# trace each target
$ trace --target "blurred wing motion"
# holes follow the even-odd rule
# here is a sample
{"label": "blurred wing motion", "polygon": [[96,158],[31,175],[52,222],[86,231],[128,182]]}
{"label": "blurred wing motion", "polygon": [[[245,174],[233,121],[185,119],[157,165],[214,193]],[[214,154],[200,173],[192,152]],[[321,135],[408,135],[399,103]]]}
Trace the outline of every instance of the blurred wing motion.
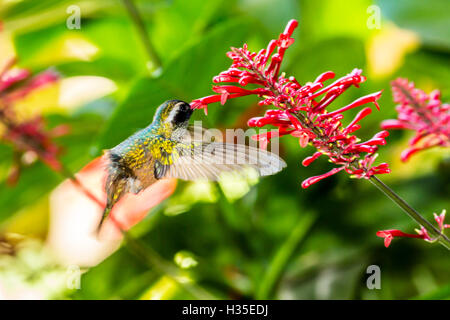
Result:
{"label": "blurred wing motion", "polygon": [[203,179],[215,181],[219,179],[222,172],[241,172],[247,168],[254,168],[260,176],[266,176],[275,174],[285,168],[286,164],[280,157],[273,153],[259,148],[238,144],[220,142],[202,143],[194,142],[189,144],[182,143],[178,143],[174,151],[170,156],[171,158],[170,165],[163,165],[157,162],[155,166],[155,176],[157,179],[164,178],[176,178],[184,180],[194,180]]}

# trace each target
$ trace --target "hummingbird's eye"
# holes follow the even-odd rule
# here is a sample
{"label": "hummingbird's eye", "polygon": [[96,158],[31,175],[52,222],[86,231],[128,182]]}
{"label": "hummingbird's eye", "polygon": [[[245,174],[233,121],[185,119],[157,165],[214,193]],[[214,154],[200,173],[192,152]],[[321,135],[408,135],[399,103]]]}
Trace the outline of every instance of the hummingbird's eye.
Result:
{"label": "hummingbird's eye", "polygon": [[188,103],[184,102],[179,102],[174,106],[170,115],[168,119],[175,125],[184,123],[184,122],[188,121],[193,111]]}
{"label": "hummingbird's eye", "polygon": [[188,104],[184,102],[181,102],[179,103],[174,107],[177,108],[179,112],[186,112],[190,110],[191,109],[189,104]]}

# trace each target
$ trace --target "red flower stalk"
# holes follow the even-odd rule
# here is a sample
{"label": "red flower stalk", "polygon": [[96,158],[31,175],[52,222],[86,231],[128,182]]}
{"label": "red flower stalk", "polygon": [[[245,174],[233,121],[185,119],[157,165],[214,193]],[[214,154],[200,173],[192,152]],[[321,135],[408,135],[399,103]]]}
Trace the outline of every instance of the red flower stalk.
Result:
{"label": "red flower stalk", "polygon": [[30,151],[37,155],[43,162],[53,169],[57,171],[61,169],[61,165],[57,157],[59,153],[60,149],[58,146],[53,143],[52,138],[66,134],[68,127],[63,125],[56,127],[49,131],[45,131],[45,123],[41,116],[18,124],[10,125],[2,138],[12,143],[16,149],[16,150],[24,152]]}
{"label": "red flower stalk", "polygon": [[52,71],[45,71],[30,79],[31,74],[28,70],[22,69],[11,69],[16,61],[12,58],[0,74],[0,122],[4,128],[1,134],[0,139],[13,144],[15,151],[14,163],[7,181],[11,184],[16,182],[18,178],[22,164],[20,159],[21,155],[29,153],[37,157],[55,171],[60,171],[62,167],[58,157],[61,149],[51,140],[55,137],[63,135],[67,133],[68,127],[64,125],[56,127],[49,131],[45,130],[45,124],[43,118],[39,116],[28,120],[19,120],[14,109],[14,102],[23,98],[36,89],[57,81],[59,75]]}
{"label": "red flower stalk", "polygon": [[[346,126],[342,125],[343,112],[372,102],[378,108],[377,100],[382,92],[373,93],[360,98],[349,104],[331,112],[327,111],[327,107],[339,96],[352,86],[358,87],[366,78],[361,75],[361,70],[355,69],[349,74],[328,85],[323,84],[336,76],[330,71],[323,73],[312,82],[300,85],[293,76],[286,78],[285,73],[279,73],[286,49],[295,42],[291,35],[299,23],[295,20],[291,20],[277,40],[270,41],[266,49],[262,49],[257,53],[249,51],[246,44],[241,48],[232,48],[226,55],[233,60],[230,68],[212,79],[217,85],[212,88],[217,94],[194,100],[191,104],[192,108],[203,108],[206,112],[208,104],[220,101],[222,105],[229,99],[249,95],[258,95],[261,99],[259,106],[270,105],[278,108],[266,111],[265,116],[250,119],[247,124],[252,127],[261,127],[269,124],[277,127],[276,133],[271,132],[253,136],[264,149],[271,138],[289,135],[298,138],[301,147],[311,144],[317,149],[316,153],[302,162],[306,167],[323,154],[327,156],[337,167],[322,175],[309,178],[302,182],[303,189],[325,178],[343,170],[355,177],[368,179],[375,174],[390,173],[387,163],[373,166],[378,146],[386,143],[387,131],[381,131],[368,141],[361,142],[352,133],[360,128],[359,122],[371,112],[371,107],[366,107]],[[251,85],[253,89],[242,88]]]}
{"label": "red flower stalk", "polygon": [[414,87],[414,83],[410,82],[406,79],[399,78],[391,82],[393,94],[394,102],[398,103],[396,109],[398,113],[398,119],[394,119],[383,121],[381,125],[382,129],[407,129],[415,131],[415,136],[409,141],[410,147],[403,151],[401,155],[401,160],[406,161],[415,153],[422,150],[437,146],[446,147],[450,147],[450,104],[440,102],[440,92],[436,90],[428,94],[421,90]]}
{"label": "red flower stalk", "polygon": [[[393,238],[398,237],[418,238],[430,242],[436,241],[430,237],[427,230],[422,226],[420,227],[422,228],[414,230],[418,233],[414,234],[405,233],[399,230],[395,229],[385,230],[379,231],[375,234],[379,237],[384,238],[385,247],[389,247],[390,244]],[[446,211],[444,209],[439,216],[434,212],[434,217],[439,227],[440,232],[443,233],[446,228],[450,228],[450,225],[444,223]]]}

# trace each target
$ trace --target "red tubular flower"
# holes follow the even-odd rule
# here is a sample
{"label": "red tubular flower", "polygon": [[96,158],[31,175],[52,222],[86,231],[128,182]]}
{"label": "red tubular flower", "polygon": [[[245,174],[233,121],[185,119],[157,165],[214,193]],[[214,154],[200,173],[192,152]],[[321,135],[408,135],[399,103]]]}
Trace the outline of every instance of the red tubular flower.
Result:
{"label": "red tubular flower", "polygon": [[307,179],[302,182],[302,186],[303,188],[307,188],[311,185],[323,179],[335,174],[344,169],[344,167],[337,167],[339,168],[334,168],[328,172],[321,175],[311,177]]}
{"label": "red tubular flower", "polygon": [[43,118],[39,116],[28,120],[19,120],[14,109],[14,102],[23,98],[33,91],[48,84],[55,82],[59,79],[59,75],[52,71],[45,71],[31,78],[31,74],[28,70],[22,69],[12,69],[16,59],[11,59],[4,69],[0,74],[0,122],[3,130],[0,139],[10,143],[14,146],[15,155],[12,169],[7,181],[11,184],[15,183],[19,176],[21,165],[20,159],[22,154],[30,153],[38,158],[54,170],[58,171],[62,169],[58,156],[60,152],[60,148],[53,142],[53,138],[68,133],[68,127],[64,125],[56,127],[49,131],[45,129],[45,124]]}
{"label": "red tubular flower", "polygon": [[389,246],[391,242],[394,237],[403,237],[416,238],[420,238],[425,240],[429,240],[427,239],[426,238],[426,233],[422,233],[422,232],[418,234],[408,234],[396,229],[392,229],[388,230],[385,230],[379,231],[375,234],[379,237],[385,238],[384,239],[384,243],[386,248],[389,247]]}
{"label": "red tubular flower", "polygon": [[[379,237],[384,238],[385,247],[389,247],[390,244],[393,238],[398,237],[418,238],[430,242],[434,241],[428,234],[427,230],[421,226],[421,229],[416,229],[417,234],[413,234],[405,233],[401,231],[396,229],[392,229],[379,231],[375,234]],[[443,233],[446,228],[450,228],[450,225],[444,223],[445,215],[447,210],[443,210],[439,216],[434,212],[434,217],[438,225],[440,232]]]}
{"label": "red tubular flower", "polygon": [[[278,39],[270,41],[266,49],[262,49],[258,53],[250,51],[245,43],[242,48],[231,48],[227,55],[232,61],[230,68],[213,78],[214,83],[213,90],[220,94],[192,100],[191,108],[202,108],[206,111],[208,104],[219,101],[223,104],[229,99],[247,95],[256,95],[260,97],[259,106],[270,105],[277,109],[267,110],[264,116],[250,119],[247,124],[252,127],[261,127],[269,124],[278,128],[278,134],[262,134],[252,137],[260,142],[260,146],[265,148],[271,138],[289,135],[298,138],[301,148],[311,143],[318,151],[303,161],[303,165],[308,166],[322,154],[327,156],[337,166],[325,174],[307,179],[302,183],[302,187],[306,188],[322,179],[344,170],[354,177],[369,179],[373,174],[390,173],[387,163],[372,167],[378,146],[386,143],[387,131],[382,131],[366,142],[358,143],[359,139],[351,134],[361,128],[358,122],[371,113],[371,107],[365,107],[346,127],[342,125],[343,112],[372,103],[378,108],[377,100],[380,98],[381,92],[373,93],[360,98],[347,105],[330,112],[326,110],[332,102],[352,86],[357,87],[366,80],[359,69],[355,69],[349,74],[326,86],[323,83],[334,78],[335,74],[329,71],[318,76],[313,82],[302,85],[292,76],[287,78],[284,73],[279,73],[280,68],[286,49],[294,43],[292,33],[299,23],[292,19]],[[257,89],[244,89],[249,83]]]}
{"label": "red tubular flower", "polygon": [[450,104],[441,103],[440,98],[440,93],[436,90],[427,95],[426,93],[421,90],[414,87],[414,83],[410,82],[406,79],[399,78],[391,83],[394,98],[394,102],[398,103],[396,109],[398,113],[398,119],[384,120],[380,126],[384,129],[406,129],[415,131],[415,135],[410,141],[410,147],[403,151],[401,157],[402,161],[406,161],[415,153],[422,150],[437,146],[446,147],[450,147]]}

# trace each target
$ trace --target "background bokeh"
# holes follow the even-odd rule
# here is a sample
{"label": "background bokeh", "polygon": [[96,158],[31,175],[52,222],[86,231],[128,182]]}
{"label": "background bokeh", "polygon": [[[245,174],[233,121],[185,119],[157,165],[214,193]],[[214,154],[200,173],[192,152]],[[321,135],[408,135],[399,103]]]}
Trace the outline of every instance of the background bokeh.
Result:
{"label": "background bokeh", "polygon": [[[281,140],[281,154],[289,167],[279,174],[254,182],[234,180],[217,183],[179,183],[174,194],[151,211],[148,217],[131,230],[131,234],[152,249],[149,253],[158,268],[142,262],[125,246],[94,267],[80,266],[82,273],[80,289],[67,288],[66,277],[74,270],[53,256],[46,241],[50,218],[49,196],[64,179],[39,161],[26,168],[15,186],[7,186],[5,180],[12,162],[12,147],[0,143],[0,239],[17,250],[0,253],[0,298],[141,299],[155,298],[172,299],[200,298],[203,291],[218,298],[333,299],[373,299],[450,298],[450,254],[442,247],[414,239],[395,239],[388,249],[375,234],[377,230],[396,228],[411,232],[417,227],[412,221],[368,182],[350,179],[343,172],[304,190],[299,185],[307,177],[328,171],[331,165],[322,159],[305,169],[300,161],[312,152],[312,146],[301,150],[296,139],[287,137]],[[37,73],[52,67],[62,75],[61,80],[30,95],[17,106],[27,114],[43,113],[49,128],[69,123],[71,132],[55,141],[65,148],[61,160],[74,173],[100,154],[150,122],[157,106],[169,97],[188,101],[211,94],[211,78],[231,64],[225,54],[229,47],[248,43],[251,50],[257,51],[279,35],[289,19],[296,18],[300,25],[294,34],[295,44],[287,51],[282,70],[295,76],[302,83],[313,80],[322,72],[332,70],[339,77],[361,67],[368,79],[359,89],[352,88],[334,103],[335,108],[370,92],[385,90],[380,101],[381,110],[364,119],[361,138],[369,138],[378,130],[381,120],[396,117],[389,82],[399,76],[408,78],[425,91],[441,89],[443,101],[450,101],[450,5],[446,0],[351,1],[241,0],[172,0],[136,1],[151,40],[162,63],[162,69],[155,73],[134,26],[121,1],[0,0],[0,65],[16,54],[19,66]],[[411,132],[391,132],[387,145],[380,148],[380,160],[389,162],[393,172],[382,179],[427,217],[449,207],[450,181],[449,150],[433,149],[416,155],[407,163],[399,162],[400,153],[406,146]],[[198,110],[193,116],[206,126],[217,128],[245,128],[247,119],[265,112],[252,98],[229,100],[225,106],[210,105],[208,117]],[[381,270],[381,290],[368,290],[366,267],[377,264]],[[77,4],[81,10],[81,29],[68,30],[66,8]],[[381,28],[367,28],[371,4],[381,8]],[[173,277],[171,272],[181,270],[181,276]],[[196,289],[186,291],[186,283]]]}

